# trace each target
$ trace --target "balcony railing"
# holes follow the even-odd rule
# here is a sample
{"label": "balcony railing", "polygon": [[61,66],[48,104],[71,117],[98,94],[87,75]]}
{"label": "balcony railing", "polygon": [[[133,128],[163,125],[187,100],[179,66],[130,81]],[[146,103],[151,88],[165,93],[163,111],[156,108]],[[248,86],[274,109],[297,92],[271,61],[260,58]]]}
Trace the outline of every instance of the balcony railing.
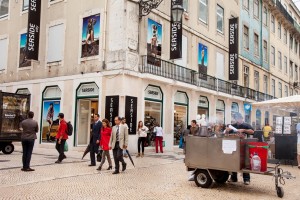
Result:
{"label": "balcony railing", "polygon": [[139,68],[141,73],[147,73],[182,82],[186,83],[211,90],[228,94],[241,97],[246,98],[257,101],[262,101],[267,100],[274,99],[274,97],[270,95],[245,87],[236,84],[205,74],[200,74],[193,70],[177,65],[173,63],[156,58],[151,57],[147,56],[142,56],[142,63]]}
{"label": "balcony railing", "polygon": [[294,19],[292,17],[286,10],[279,0],[276,0],[276,6],[286,19],[293,25],[294,25]]}

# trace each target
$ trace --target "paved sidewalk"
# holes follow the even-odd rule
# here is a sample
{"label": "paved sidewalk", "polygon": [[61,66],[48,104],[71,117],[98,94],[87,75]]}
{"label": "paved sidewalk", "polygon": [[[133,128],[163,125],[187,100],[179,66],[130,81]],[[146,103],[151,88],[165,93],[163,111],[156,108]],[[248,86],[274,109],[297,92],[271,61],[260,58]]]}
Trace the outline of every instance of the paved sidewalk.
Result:
{"label": "paved sidewalk", "polygon": [[[89,161],[89,155],[86,156],[87,159],[81,160],[82,152],[71,151],[67,153],[68,158],[61,164],[54,163],[57,158],[57,152],[52,149],[47,149],[35,148],[32,160],[32,167],[37,171],[33,172],[23,172],[20,170],[21,166],[21,151],[20,147],[16,147],[16,151],[10,155],[0,154],[0,199],[105,199],[132,199],[137,200],[144,199],[148,200],[181,199],[187,200],[194,199],[234,199],[247,200],[260,199],[264,200],[269,199],[279,199],[276,195],[273,178],[268,176],[256,175],[251,175],[251,185],[245,186],[242,182],[220,185],[215,185],[209,189],[204,189],[196,187],[195,183],[187,181],[189,174],[186,170],[183,161],[183,154],[178,149],[173,152],[167,152],[163,154],[157,154],[151,151],[146,152],[145,157],[136,159],[134,155],[135,169],[130,163],[129,159],[126,159],[128,169],[124,172],[117,175],[111,175],[112,171],[107,171],[107,163],[103,166],[104,171],[98,172],[95,167],[88,167]],[[300,195],[299,190],[300,182],[299,178],[294,180],[286,180],[286,185],[283,186],[285,193],[284,199],[293,200],[300,200]],[[299,177],[300,173],[299,169],[288,166],[283,166],[284,170],[288,170],[294,175]]]}

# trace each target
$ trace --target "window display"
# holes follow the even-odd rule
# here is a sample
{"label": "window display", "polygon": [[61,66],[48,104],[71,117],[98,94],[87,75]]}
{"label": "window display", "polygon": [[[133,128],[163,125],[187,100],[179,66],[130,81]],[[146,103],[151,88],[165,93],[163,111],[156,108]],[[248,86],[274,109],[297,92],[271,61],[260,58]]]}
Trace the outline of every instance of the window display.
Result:
{"label": "window display", "polygon": [[182,92],[178,91],[177,93],[176,91],[174,102],[174,145],[178,145],[179,143],[180,138],[181,134],[186,127],[187,127],[188,109],[188,104],[189,102],[187,94],[184,92]]}
{"label": "window display", "polygon": [[216,113],[216,123],[220,124],[224,124],[225,122],[225,104],[223,100],[217,100]]}
{"label": "window display", "polygon": [[148,146],[154,146],[154,141],[155,137],[153,133],[154,128],[156,124],[157,123],[161,123],[161,114],[162,106],[160,102],[157,102],[145,101],[145,115],[144,124],[149,128],[148,139]]}
{"label": "window display", "polygon": [[205,115],[207,120],[209,120],[209,102],[207,98],[208,97],[200,96],[199,98],[198,105],[198,109],[197,114],[201,116],[204,114]]}

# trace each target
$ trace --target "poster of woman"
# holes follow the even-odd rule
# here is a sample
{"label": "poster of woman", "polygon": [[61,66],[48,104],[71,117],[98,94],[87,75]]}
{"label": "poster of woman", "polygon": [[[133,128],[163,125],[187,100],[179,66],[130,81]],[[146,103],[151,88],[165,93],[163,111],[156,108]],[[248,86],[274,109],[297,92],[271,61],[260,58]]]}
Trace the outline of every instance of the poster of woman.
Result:
{"label": "poster of woman", "polygon": [[42,141],[45,142],[55,142],[55,136],[56,136],[59,124],[59,121],[57,117],[60,111],[60,101],[44,101],[43,104],[43,109],[42,128]]}
{"label": "poster of woman", "polygon": [[100,28],[100,14],[94,14],[96,15],[91,15],[87,17],[83,18],[82,25],[82,45],[81,56],[82,58],[86,57],[95,56],[99,55],[99,48]]}
{"label": "poster of woman", "polygon": [[208,51],[207,46],[203,45],[204,44],[199,43],[198,48],[198,66],[199,78],[205,80],[207,80],[207,75],[206,77],[207,72],[208,62]]}
{"label": "poster of woman", "polygon": [[27,33],[24,33],[20,35],[20,49],[19,62],[19,66],[20,68],[23,67],[31,66],[31,61],[29,60],[27,60],[26,53],[27,36]]}
{"label": "poster of woman", "polygon": [[151,19],[148,19],[147,39],[147,62],[150,64],[158,66],[161,66],[160,57],[161,59],[162,43],[162,25],[156,22]]}

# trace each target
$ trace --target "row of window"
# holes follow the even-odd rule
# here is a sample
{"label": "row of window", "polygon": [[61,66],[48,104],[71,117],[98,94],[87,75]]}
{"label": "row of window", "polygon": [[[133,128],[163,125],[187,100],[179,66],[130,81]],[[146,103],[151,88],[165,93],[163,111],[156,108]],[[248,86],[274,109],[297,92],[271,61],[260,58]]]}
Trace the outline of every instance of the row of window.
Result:
{"label": "row of window", "polygon": [[[284,97],[295,95],[298,95],[298,91],[297,90],[293,90],[293,88],[290,88],[290,94],[288,92],[288,85],[285,85],[284,88]],[[276,90],[275,79],[272,79],[271,86],[271,95],[275,97],[276,93]],[[279,98],[283,97],[282,84],[281,82],[278,82],[278,93],[277,97]]]}

